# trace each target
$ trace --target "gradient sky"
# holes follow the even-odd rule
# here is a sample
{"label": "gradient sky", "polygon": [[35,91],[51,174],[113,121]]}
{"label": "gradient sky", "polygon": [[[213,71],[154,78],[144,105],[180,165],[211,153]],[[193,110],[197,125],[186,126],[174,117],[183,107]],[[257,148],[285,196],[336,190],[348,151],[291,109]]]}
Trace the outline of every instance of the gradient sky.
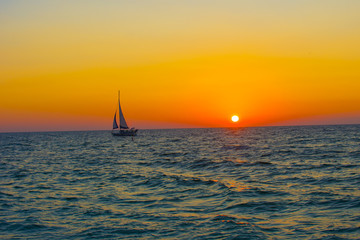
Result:
{"label": "gradient sky", "polygon": [[[360,123],[360,0],[246,0],[208,0],[156,1],[152,0],[64,1],[20,1],[0,0],[0,132],[18,131],[73,130],[111,129],[117,98],[117,91],[121,90],[122,107],[129,125],[141,128],[203,127],[253,126],[305,124]],[[240,121],[236,125],[229,120],[233,114],[239,115]]]}

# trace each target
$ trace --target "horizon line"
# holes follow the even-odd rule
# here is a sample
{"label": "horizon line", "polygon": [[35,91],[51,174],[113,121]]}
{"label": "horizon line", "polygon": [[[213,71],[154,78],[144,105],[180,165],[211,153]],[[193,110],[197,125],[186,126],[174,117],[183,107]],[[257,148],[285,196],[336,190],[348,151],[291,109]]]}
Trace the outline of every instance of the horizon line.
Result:
{"label": "horizon line", "polygon": [[[258,128],[279,127],[301,127],[322,126],[333,126],[354,125],[360,125],[360,123],[342,123],[336,124],[309,124],[289,125],[276,125],[256,126],[248,126],[228,127],[194,127],[180,128],[182,127],[176,128],[150,128],[138,129],[141,130],[175,130],[180,129],[178,130],[185,129],[219,129],[223,128],[230,129],[251,128]],[[103,131],[107,131],[111,132],[111,130],[107,129],[102,129],[100,130],[53,130],[33,131],[18,131],[0,132],[0,134],[19,133],[44,133],[63,132],[88,132]]]}

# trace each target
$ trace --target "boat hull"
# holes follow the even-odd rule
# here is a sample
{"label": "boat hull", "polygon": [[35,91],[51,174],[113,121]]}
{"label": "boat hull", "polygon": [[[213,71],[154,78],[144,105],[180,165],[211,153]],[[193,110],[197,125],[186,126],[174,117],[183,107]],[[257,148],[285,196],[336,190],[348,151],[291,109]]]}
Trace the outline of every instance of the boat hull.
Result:
{"label": "boat hull", "polygon": [[112,135],[115,136],[136,136],[137,134],[138,129],[128,129],[124,130],[112,131]]}

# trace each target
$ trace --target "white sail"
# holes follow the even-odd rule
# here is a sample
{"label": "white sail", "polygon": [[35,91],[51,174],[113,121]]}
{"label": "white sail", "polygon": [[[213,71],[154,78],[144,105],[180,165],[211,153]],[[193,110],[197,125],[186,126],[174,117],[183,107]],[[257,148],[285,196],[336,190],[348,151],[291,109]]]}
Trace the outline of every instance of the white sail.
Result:
{"label": "white sail", "polygon": [[118,98],[119,112],[119,117],[120,129],[127,129],[129,128],[124,117],[120,104],[120,90],[118,93],[119,98],[118,96],[119,100]]}
{"label": "white sail", "polygon": [[116,120],[116,111],[115,113],[113,123],[113,129],[117,129],[118,127]]}

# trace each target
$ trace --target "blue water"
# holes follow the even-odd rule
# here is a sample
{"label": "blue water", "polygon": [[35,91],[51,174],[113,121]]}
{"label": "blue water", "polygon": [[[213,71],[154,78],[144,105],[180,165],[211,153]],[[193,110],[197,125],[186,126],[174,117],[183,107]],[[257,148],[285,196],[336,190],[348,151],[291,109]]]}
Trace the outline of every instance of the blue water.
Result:
{"label": "blue water", "polygon": [[142,130],[137,137],[113,137],[109,131],[30,133],[0,133],[0,239],[360,239],[360,125],[339,126],[276,127],[231,129]]}

